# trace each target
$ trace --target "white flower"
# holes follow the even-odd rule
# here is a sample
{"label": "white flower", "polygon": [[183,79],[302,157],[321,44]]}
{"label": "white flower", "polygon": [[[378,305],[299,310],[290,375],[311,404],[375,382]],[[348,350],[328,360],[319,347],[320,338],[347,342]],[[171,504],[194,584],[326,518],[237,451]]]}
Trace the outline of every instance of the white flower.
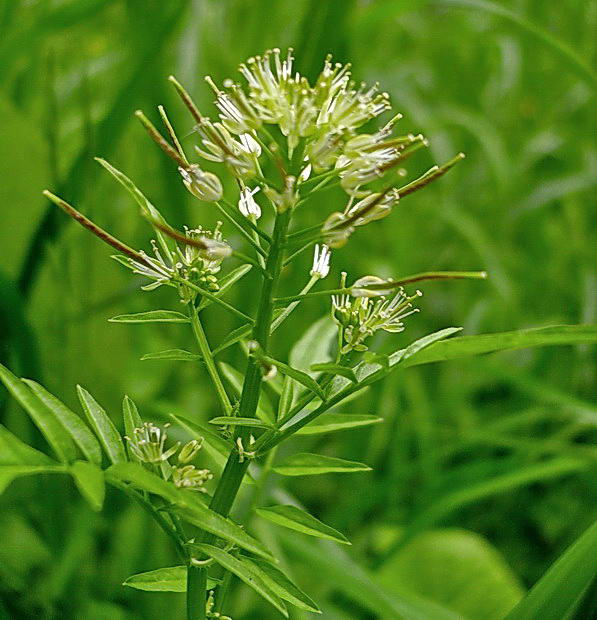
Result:
{"label": "white flower", "polygon": [[316,243],[314,251],[313,263],[310,275],[321,279],[326,277],[328,275],[330,268],[330,261],[331,253],[329,249],[325,244],[321,246],[321,251],[319,245]]}
{"label": "white flower", "polygon": [[259,143],[250,133],[244,133],[239,136],[240,142],[245,151],[250,154],[258,158],[261,155],[262,151],[261,147]]}
{"label": "white flower", "polygon": [[238,205],[239,210],[244,217],[259,219],[261,215],[261,209],[253,197],[260,189],[259,187],[252,189],[246,187],[241,190]]}
{"label": "white flower", "polygon": [[164,430],[150,423],[144,423],[142,427],[133,429],[133,437],[124,437],[128,442],[130,450],[135,457],[141,461],[149,463],[159,463],[167,461],[178,449],[181,443],[177,443],[172,447],[165,451],[165,444],[167,437],[166,428],[170,425],[165,425]]}

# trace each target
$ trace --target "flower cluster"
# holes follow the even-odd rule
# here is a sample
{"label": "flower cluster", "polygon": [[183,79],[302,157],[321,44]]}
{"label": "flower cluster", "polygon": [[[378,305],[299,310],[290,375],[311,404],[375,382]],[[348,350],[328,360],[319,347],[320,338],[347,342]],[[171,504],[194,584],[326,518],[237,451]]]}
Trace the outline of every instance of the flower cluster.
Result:
{"label": "flower cluster", "polygon": [[[420,310],[412,307],[412,301],[422,294],[419,290],[412,296],[407,296],[401,287],[391,299],[365,287],[384,281],[374,276],[367,276],[357,281],[352,287],[350,295],[344,294],[332,296],[332,318],[339,326],[344,344],[341,353],[346,354],[353,350],[358,351],[366,351],[368,347],[364,344],[365,340],[380,330],[392,333],[397,333],[404,330],[403,319]],[[341,286],[345,287],[346,276],[343,272]]]}
{"label": "flower cluster", "polygon": [[214,292],[220,290],[216,275],[220,270],[222,261],[231,254],[231,248],[223,240],[220,229],[221,223],[219,221],[214,231],[205,230],[200,227],[195,229],[184,228],[184,237],[188,242],[177,245],[173,252],[164,242],[159,247],[155,240],[151,241],[153,257],[140,250],[141,260],[119,256],[114,257],[138,274],[148,278],[153,281],[141,288],[146,291],[153,290],[165,284],[175,284],[178,288],[182,303],[188,303],[196,297],[196,291],[188,287],[185,283],[192,283]]}
{"label": "flower cluster", "polygon": [[[168,423],[162,428],[147,422],[140,427],[133,430],[132,437],[126,436],[130,452],[138,461],[154,466],[160,466],[160,470],[166,479],[171,478],[176,487],[207,492],[203,485],[214,477],[209,469],[198,469],[190,463],[202,447],[202,441],[192,440],[180,448],[180,441],[166,450],[167,433]],[[170,467],[169,461],[178,451],[177,466]]]}
{"label": "flower cluster", "polygon": [[[407,187],[409,193],[414,190],[412,186],[394,187],[395,182],[389,176],[381,190],[371,186],[393,171],[403,175],[402,163],[413,153],[428,144],[422,135],[393,136],[394,126],[402,115],[396,114],[378,130],[370,133],[359,133],[362,126],[391,108],[389,94],[379,91],[378,85],[357,84],[352,78],[350,64],[333,63],[331,56],[326,57],[322,70],[313,83],[294,69],[292,48],[284,55],[276,48],[242,62],[239,68],[245,84],[227,78],[220,88],[209,76],[205,78],[214,91],[219,120],[214,122],[200,113],[184,89],[172,78],[183,99],[193,114],[201,144],[195,151],[207,161],[224,163],[240,185],[239,210],[246,218],[259,219],[262,210],[253,197],[260,187],[279,213],[296,205],[314,174],[324,186],[336,180],[350,197],[344,212],[333,213],[323,224],[321,235],[330,247],[341,247],[356,228],[389,215]],[[222,184],[213,173],[205,172],[196,163],[179,167],[186,187],[199,199],[215,202],[222,198]],[[263,177],[260,159],[265,154],[275,162],[282,176],[282,188],[275,188]],[[427,182],[445,173],[447,167],[433,168],[420,178]],[[284,136],[285,145],[280,145],[273,135]],[[277,126],[279,132],[271,132],[271,126]]]}

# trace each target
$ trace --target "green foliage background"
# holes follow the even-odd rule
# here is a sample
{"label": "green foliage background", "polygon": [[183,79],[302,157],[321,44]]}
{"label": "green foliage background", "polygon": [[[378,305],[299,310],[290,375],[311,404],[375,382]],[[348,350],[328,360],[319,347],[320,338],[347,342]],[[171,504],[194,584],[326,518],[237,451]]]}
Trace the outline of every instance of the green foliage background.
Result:
{"label": "green foliage background", "polygon": [[[141,294],[127,271],[109,259],[110,251],[41,199],[40,190],[48,186],[135,248],[146,246],[150,232],[127,195],[92,161],[92,154],[105,157],[133,178],[173,224],[213,224],[217,218],[185,192],[175,169],[149,141],[131,114],[139,106],[157,121],[156,104],[164,104],[190,151],[192,124],[165,80],[173,72],[206,110],[211,110],[211,93],[201,77],[209,73],[217,81],[234,74],[239,61],[272,46],[294,46],[299,69],[313,77],[329,51],[341,62],[353,61],[355,78],[380,82],[404,117],[402,130],[426,133],[431,147],[408,162],[411,175],[464,150],[468,158],[441,181],[403,202],[390,217],[357,233],[346,247],[333,253],[331,283],[346,269],[354,278],[371,273],[393,277],[427,270],[487,268],[490,280],[427,284],[419,313],[403,333],[378,339],[377,349],[390,352],[429,332],[457,324],[469,335],[550,325],[595,323],[595,74],[588,68],[595,59],[597,3],[574,0],[369,0],[6,0],[0,2],[1,164],[0,360],[17,374],[37,379],[75,408],[75,383],[85,385],[118,421],[122,395],[134,397],[145,419],[159,420],[171,411],[204,418],[213,416],[216,404],[202,368],[180,362],[138,361],[143,353],[186,346],[175,327],[130,327],[106,323],[109,316],[172,304],[162,292]],[[419,618],[500,619],[596,517],[594,354],[586,345],[534,349],[408,369],[350,404],[351,412],[382,415],[383,424],[322,439],[301,438],[293,446],[366,462],[376,471],[347,477],[325,476],[285,483],[318,517],[347,534],[355,544],[345,552],[287,533],[269,543],[279,546],[296,579],[320,604],[327,620],[413,617],[400,611],[403,598],[427,603]],[[182,595],[141,593],[120,585],[129,574],[175,563],[168,543],[141,511],[114,493],[103,513],[92,513],[68,482],[47,477],[17,481],[0,497],[0,618],[179,618],[182,613]],[[327,308],[323,298],[305,304],[274,343],[281,356]],[[239,586],[229,608],[235,620],[276,617],[251,592]],[[2,394],[2,422],[29,444],[44,446],[26,416]],[[209,339],[216,343],[236,325],[213,306],[205,312]],[[327,191],[304,217],[306,225],[338,208],[342,194]],[[303,282],[311,260],[307,256],[282,285],[291,295]],[[254,303],[250,278],[230,294],[230,300]],[[222,359],[233,364],[243,361],[231,348]],[[590,615],[590,595],[577,617]]]}

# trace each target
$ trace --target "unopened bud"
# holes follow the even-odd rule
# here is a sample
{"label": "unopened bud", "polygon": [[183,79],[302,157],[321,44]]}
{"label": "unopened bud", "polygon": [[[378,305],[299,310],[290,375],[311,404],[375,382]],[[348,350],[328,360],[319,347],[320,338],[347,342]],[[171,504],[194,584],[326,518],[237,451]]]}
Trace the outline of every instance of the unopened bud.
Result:
{"label": "unopened bud", "polygon": [[377,288],[367,288],[385,284],[386,281],[376,276],[365,276],[355,281],[351,288],[351,295],[354,297],[375,297],[384,295],[385,290]]}
{"label": "unopened bud", "polygon": [[199,440],[192,440],[190,441],[182,447],[178,455],[178,463],[186,463],[190,462],[201,448],[203,443],[203,439]]}
{"label": "unopened bud", "polygon": [[335,212],[330,215],[323,224],[322,233],[328,246],[335,249],[343,247],[354,230],[353,226],[347,223],[347,216],[340,212]]}
{"label": "unopened bud", "polygon": [[196,164],[191,164],[187,169],[179,167],[179,171],[183,179],[183,182],[188,190],[196,197],[201,200],[209,202],[214,202],[220,200],[223,194],[223,188],[220,180],[215,174],[204,171]]}

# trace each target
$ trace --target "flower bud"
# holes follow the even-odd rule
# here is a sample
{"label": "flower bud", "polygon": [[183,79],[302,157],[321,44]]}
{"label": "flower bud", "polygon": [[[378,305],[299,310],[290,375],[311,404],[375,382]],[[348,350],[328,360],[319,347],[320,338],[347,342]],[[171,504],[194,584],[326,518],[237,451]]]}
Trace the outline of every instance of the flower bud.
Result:
{"label": "flower bud", "polygon": [[204,256],[206,258],[212,261],[217,261],[229,257],[232,253],[232,248],[227,243],[206,237],[201,237],[201,241],[205,242],[206,248],[200,251]]}
{"label": "flower bud", "polygon": [[347,216],[340,212],[335,212],[330,215],[323,224],[322,231],[326,244],[330,247],[336,249],[344,246],[350,236],[354,231],[354,227],[350,224],[346,224]]}
{"label": "flower bud", "polygon": [[218,177],[212,173],[203,171],[197,164],[191,164],[187,169],[179,167],[179,171],[183,179],[183,182],[188,190],[196,197],[201,200],[209,202],[214,202],[220,200],[223,194],[223,190],[222,185]]}
{"label": "flower bud", "polygon": [[197,453],[202,447],[203,439],[199,440],[192,440],[190,441],[182,447],[178,455],[178,463],[188,463],[194,458]]}
{"label": "flower bud", "polygon": [[365,276],[359,279],[351,286],[351,295],[354,297],[375,297],[384,295],[385,290],[379,289],[364,288],[377,285],[384,284],[386,281],[376,276]]}

